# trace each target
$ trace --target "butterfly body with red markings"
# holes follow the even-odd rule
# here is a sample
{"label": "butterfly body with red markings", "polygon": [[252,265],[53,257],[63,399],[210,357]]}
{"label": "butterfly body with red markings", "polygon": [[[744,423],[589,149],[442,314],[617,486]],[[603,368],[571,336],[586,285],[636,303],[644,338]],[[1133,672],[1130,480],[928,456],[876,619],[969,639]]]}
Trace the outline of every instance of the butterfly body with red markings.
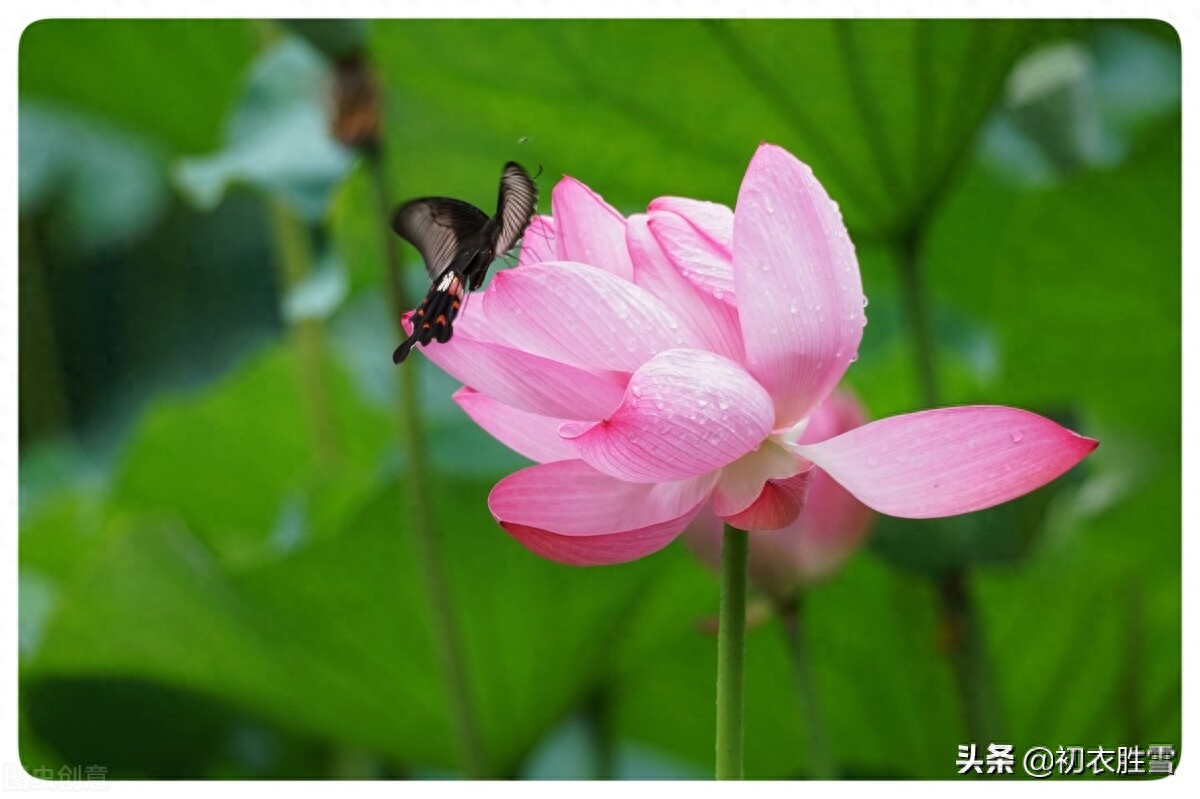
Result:
{"label": "butterfly body with red markings", "polygon": [[481,287],[491,263],[516,245],[536,212],[537,186],[520,164],[509,162],[502,172],[496,214],[490,218],[478,208],[464,201],[441,197],[426,197],[410,201],[397,209],[392,220],[393,229],[420,251],[433,284],[412,316],[412,333],[393,353],[393,362],[401,363],[415,345],[449,341],[453,333],[453,323],[461,309],[467,293]]}

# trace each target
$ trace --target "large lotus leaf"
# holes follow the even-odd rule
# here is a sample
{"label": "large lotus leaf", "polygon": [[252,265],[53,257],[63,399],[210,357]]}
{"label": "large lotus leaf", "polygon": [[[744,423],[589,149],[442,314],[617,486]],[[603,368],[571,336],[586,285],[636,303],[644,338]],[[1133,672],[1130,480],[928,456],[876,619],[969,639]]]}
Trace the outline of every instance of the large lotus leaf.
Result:
{"label": "large lotus leaf", "polygon": [[19,48],[21,97],[52,99],[94,112],[132,130],[148,135],[173,153],[199,152],[217,145],[224,115],[228,112],[254,50],[255,38],[254,23],[238,20],[45,19],[35,22],[23,31]]}
{"label": "large lotus leaf", "polygon": [[654,191],[733,202],[744,167],[760,140],[781,143],[811,165],[844,210],[852,230],[875,235],[898,232],[923,212],[929,196],[940,190],[997,97],[1012,61],[1031,43],[1034,29],[1028,23],[974,20],[870,21],[774,20],[407,20],[379,23],[372,28],[372,44],[389,92],[388,134],[395,184],[412,196],[433,192],[468,198],[488,208],[494,191],[487,180],[508,158],[543,166],[547,183],[566,173],[583,179],[624,210],[637,210],[648,202],[646,175],[655,175]]}

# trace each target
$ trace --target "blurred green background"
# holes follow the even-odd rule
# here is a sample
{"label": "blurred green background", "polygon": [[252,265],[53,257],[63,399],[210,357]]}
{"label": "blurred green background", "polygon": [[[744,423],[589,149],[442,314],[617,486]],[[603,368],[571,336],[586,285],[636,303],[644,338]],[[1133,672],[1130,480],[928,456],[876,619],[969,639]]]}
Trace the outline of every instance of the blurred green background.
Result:
{"label": "blurred green background", "polygon": [[[20,746],[26,769],[103,763],[109,777],[431,777],[462,774],[408,518],[403,454],[381,214],[365,159],[329,137],[335,61],[355,53],[368,63],[383,93],[385,186],[391,202],[435,192],[491,207],[500,166],[511,158],[542,169],[543,212],[558,175],[575,175],[627,213],[666,193],[732,202],[756,144],[776,141],[810,164],[842,209],[858,248],[871,321],[848,381],[875,417],[941,404],[1010,403],[1052,415],[1103,444],[1080,468],[1025,501],[941,524],[879,520],[869,542],[836,577],[806,591],[806,621],[832,754],[843,777],[954,777],[957,745],[971,740],[953,675],[938,581],[958,574],[978,617],[993,711],[980,745],[1181,745],[1181,145],[1179,40],[1169,25],[1152,21],[452,21],[328,22],[51,20],[30,25],[20,41]],[[419,357],[403,367],[420,370],[436,515],[488,773],[500,777],[706,777],[711,774],[716,640],[703,628],[717,608],[717,582],[678,544],[633,565],[581,570],[540,560],[503,534],[486,511],[487,491],[524,462],[476,428],[448,398],[456,385]],[[777,620],[757,622],[748,638],[747,774],[803,778],[810,770],[789,663]],[[902,274],[919,264],[933,345],[934,385],[919,376]],[[424,279],[415,251],[404,249],[414,292]]]}

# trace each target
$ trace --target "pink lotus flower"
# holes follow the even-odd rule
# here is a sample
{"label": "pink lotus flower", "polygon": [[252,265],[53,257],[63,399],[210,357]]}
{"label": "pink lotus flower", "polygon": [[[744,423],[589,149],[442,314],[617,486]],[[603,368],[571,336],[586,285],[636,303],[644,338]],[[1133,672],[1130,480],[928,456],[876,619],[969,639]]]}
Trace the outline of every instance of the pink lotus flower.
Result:
{"label": "pink lotus flower", "polygon": [[[818,467],[813,467],[807,495],[800,513],[792,523],[782,529],[756,532],[749,539],[748,575],[751,584],[776,601],[789,600],[799,586],[815,582],[832,575],[864,539],[875,514]],[[865,424],[868,419],[856,398],[843,389],[837,389],[812,414],[799,443],[822,441]],[[704,508],[683,532],[689,546],[703,563],[716,570],[720,569],[724,522],[708,508]]]}
{"label": "pink lotus flower", "polygon": [[553,560],[582,566],[636,560],[669,544],[705,507],[733,526],[750,531],[777,530],[797,521],[815,465],[863,504],[889,515],[919,518],[958,514],[995,505],[1035,489],[1068,470],[1097,444],[1029,411],[991,406],[945,408],[887,418],[818,441],[805,436],[814,414],[855,358],[866,317],[856,256],[837,207],[806,165],[776,146],[761,145],[747,169],[734,212],[721,205],[677,198],[655,199],[646,214],[624,218],[582,183],[566,177],[552,191],[552,217],[537,217],[526,232],[518,267],[500,272],[460,318],[452,341],[423,348],[425,355],[466,385],[454,397],[475,421],[507,446],[539,463],[500,480],[489,497],[489,508],[503,529],[531,550]]}

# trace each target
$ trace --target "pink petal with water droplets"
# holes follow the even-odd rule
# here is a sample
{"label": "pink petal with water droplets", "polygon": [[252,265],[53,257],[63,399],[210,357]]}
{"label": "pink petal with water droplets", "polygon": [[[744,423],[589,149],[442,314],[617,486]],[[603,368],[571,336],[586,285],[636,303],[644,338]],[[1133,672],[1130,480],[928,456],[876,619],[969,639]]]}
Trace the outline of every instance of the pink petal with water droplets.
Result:
{"label": "pink petal with water droplets", "polygon": [[658,482],[695,476],[727,465],[761,444],[770,432],[774,413],[769,396],[739,364],[702,350],[674,349],[656,355],[632,375],[620,407],[598,423],[566,423],[558,432],[572,444],[578,456],[602,473],[633,482]]}
{"label": "pink petal with water droplets", "polygon": [[715,477],[708,475],[676,482],[652,484],[627,483],[602,474],[578,460],[537,465],[517,472],[501,480],[489,495],[488,506],[501,527],[528,548],[543,557],[573,565],[602,565],[634,560],[659,550],[676,537],[703,506]]}
{"label": "pink petal with water droplets", "polygon": [[734,222],[733,271],[748,368],[776,400],[778,427],[803,419],[831,391],[856,355],[865,322],[861,281],[855,253],[838,209],[807,166],[781,148],[763,144],[754,155],[740,189]]}
{"label": "pink petal with water droplets", "polygon": [[552,210],[555,221],[556,235],[555,247],[561,259],[589,264],[626,280],[632,280],[632,265],[625,247],[625,218],[588,187],[571,177],[564,177],[555,187],[552,193]]}
{"label": "pink petal with water droplets", "polygon": [[589,265],[567,262],[546,262],[497,273],[483,300],[489,323],[503,340],[528,351],[583,367],[631,372],[659,352],[676,347],[703,346],[665,304],[645,290]]}
{"label": "pink petal with water droplets", "polygon": [[669,212],[684,218],[703,235],[710,239],[727,253],[732,253],[734,211],[724,205],[712,202],[679,197],[660,197],[652,201],[647,210]]}
{"label": "pink petal with water droplets", "polygon": [[[537,414],[561,418],[592,421],[604,417],[620,404],[623,394],[625,377],[569,365],[494,342],[479,340],[457,325],[453,338],[444,344],[435,342],[417,349],[426,357],[456,379],[515,408]],[[410,312],[403,318],[404,330],[411,331]]]}
{"label": "pink petal with water droplets", "polygon": [[703,232],[686,219],[674,213],[666,211],[650,211],[648,224],[651,231],[676,269],[695,286],[714,298],[730,304],[735,304],[736,285],[733,275],[732,254],[729,248]]}
{"label": "pink petal with water droplets", "polygon": [[518,262],[518,266],[523,266],[544,261],[561,260],[563,257],[558,247],[556,227],[552,216],[538,215],[533,219],[523,235]]}
{"label": "pink petal with water droplets", "polygon": [[646,215],[632,215],[627,222],[627,244],[634,266],[634,282],[657,297],[670,307],[680,320],[707,349],[739,362],[744,358],[736,306],[715,299],[709,292],[700,289],[682,275],[670,261],[648,228]]}
{"label": "pink petal with water droplets", "polygon": [[487,432],[502,443],[523,456],[540,463],[574,459],[574,450],[558,436],[557,430],[566,419],[539,415],[516,409],[464,385],[452,397],[469,417]]}
{"label": "pink petal with water droplets", "polygon": [[794,446],[793,451],[813,461],[862,502],[882,513],[907,518],[928,518],[954,515],[987,508],[1026,494],[1064,473],[1094,449],[1098,442],[1081,436],[1035,413],[1001,406],[966,406],[930,410],[887,418],[864,425],[823,442]]}

